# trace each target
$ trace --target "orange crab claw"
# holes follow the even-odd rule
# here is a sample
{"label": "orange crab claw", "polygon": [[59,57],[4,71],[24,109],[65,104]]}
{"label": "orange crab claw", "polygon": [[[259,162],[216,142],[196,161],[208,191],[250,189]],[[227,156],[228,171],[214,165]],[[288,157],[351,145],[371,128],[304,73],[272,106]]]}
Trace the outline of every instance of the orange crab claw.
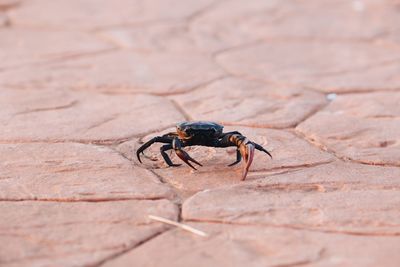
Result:
{"label": "orange crab claw", "polygon": [[175,152],[179,158],[192,168],[192,169],[197,170],[190,162],[190,161],[200,166],[202,166],[202,164],[198,162],[194,159],[187,153],[183,150],[179,149],[176,149]]}
{"label": "orange crab claw", "polygon": [[246,139],[240,144],[239,149],[240,152],[244,160],[244,162],[242,174],[242,180],[245,180],[249,169],[252,163],[254,156],[255,145],[251,142]]}

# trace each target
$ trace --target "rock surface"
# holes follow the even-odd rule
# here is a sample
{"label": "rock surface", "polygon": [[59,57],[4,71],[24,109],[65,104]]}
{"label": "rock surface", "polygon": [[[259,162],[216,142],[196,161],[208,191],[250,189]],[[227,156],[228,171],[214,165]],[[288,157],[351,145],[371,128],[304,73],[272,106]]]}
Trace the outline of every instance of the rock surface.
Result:
{"label": "rock surface", "polygon": [[166,52],[191,53],[194,51],[202,52],[203,50],[199,48],[188,33],[187,26],[183,21],[160,21],[149,24],[145,24],[135,27],[127,25],[126,26],[104,29],[98,32],[98,36],[106,40],[108,40],[120,48],[136,51],[140,53],[159,52]]}
{"label": "rock surface", "polygon": [[0,12],[0,28],[3,27],[5,27],[9,25],[9,20],[7,16],[6,15],[6,14]]}
{"label": "rock surface", "polygon": [[177,208],[166,200],[152,201],[130,201],[97,202],[93,203],[84,202],[68,203],[27,201],[19,202],[0,202],[0,210],[2,217],[0,224],[0,240],[3,245],[0,251],[0,262],[2,266],[81,266],[96,265],[125,251],[133,248],[148,239],[166,230],[166,226],[159,223],[154,223],[147,218],[147,214],[156,214],[171,219],[177,219]]}
{"label": "rock surface", "polygon": [[340,96],[335,100],[325,109],[321,111],[297,127],[297,131],[303,134],[310,140],[327,149],[332,151],[340,157],[349,159],[363,163],[382,165],[400,166],[400,93],[389,92],[391,93],[373,93],[358,95],[346,95]]}
{"label": "rock surface", "polygon": [[[396,168],[375,168],[346,165],[342,164],[326,165],[296,172],[292,174],[282,174],[258,180],[250,184],[222,187],[197,193],[185,202],[182,208],[182,219],[192,221],[229,223],[235,224],[272,226],[335,233],[362,235],[400,235],[400,229],[400,197],[397,191],[400,185],[400,170]],[[385,213],[381,213],[380,207],[385,207]],[[380,196],[377,202],[376,196]]]}
{"label": "rock surface", "polygon": [[170,97],[174,100],[184,109],[190,107],[187,114],[194,120],[207,120],[218,121],[225,124],[232,125],[243,125],[256,127],[279,128],[286,128],[294,126],[311,114],[322,107],[326,102],[325,97],[321,94],[303,90],[293,87],[285,87],[235,79],[223,79],[210,84],[201,89],[181,95]]}
{"label": "rock surface", "polygon": [[391,40],[393,36],[398,36],[398,27],[400,19],[398,5],[398,1],[386,0],[372,0],[352,1],[342,0],[326,1],[312,0],[302,1],[280,0],[270,1],[254,0],[245,5],[239,0],[233,0],[218,4],[211,10],[196,18],[191,24],[195,39],[200,47],[217,51],[243,45],[260,40],[277,39],[293,39],[293,38],[348,41],[368,41],[386,38]]}
{"label": "rock surface", "polygon": [[41,200],[74,201],[86,200],[91,201],[128,199],[150,199],[173,198],[174,194],[166,185],[162,184],[154,174],[137,166],[132,166],[130,162],[111,149],[106,147],[73,143],[56,143],[52,144],[40,143],[29,143],[25,144],[0,144],[0,200]]}
{"label": "rock surface", "polygon": [[[183,267],[188,265],[197,267],[204,266],[249,266],[253,267],[262,266],[362,266],[372,267],[379,265],[389,259],[387,266],[395,267],[399,261],[398,249],[400,245],[399,237],[375,236],[360,236],[338,235],[293,229],[252,226],[239,226],[202,223],[192,225],[210,234],[209,238],[195,238],[176,230],[168,232],[159,236],[140,247],[120,257],[105,264],[106,267],[123,266],[128,266],[133,263],[146,267],[151,266],[155,267],[164,266],[166,262],[172,266]],[[157,258],[149,258],[148,255],[158,254],[162,261]],[[174,249],[171,249],[171,244],[174,244]]]}
{"label": "rock surface", "polygon": [[85,55],[61,62],[59,61],[39,66],[33,70],[29,67],[21,68],[15,71],[0,72],[1,84],[8,87],[32,89],[43,88],[67,88],[77,90],[104,92],[111,94],[120,93],[150,93],[162,95],[167,94],[185,92],[214,80],[225,74],[210,58],[200,54],[193,53],[189,56],[182,53],[141,53],[130,51],[122,50],[113,52],[107,52],[96,55]]}
{"label": "rock surface", "polygon": [[[41,90],[37,92],[27,94],[22,90],[2,90],[0,94],[0,103],[2,107],[0,115],[4,128],[0,134],[0,140],[10,142],[53,141],[75,141],[104,143],[127,139],[160,129],[174,125],[176,121],[184,120],[184,118],[170,101],[159,97],[142,94],[134,95],[107,95],[73,92],[62,90]],[[145,116],[146,120],[136,119]],[[158,113],[153,113],[154,109],[158,109]]]}
{"label": "rock surface", "polygon": [[[171,231],[158,237],[136,250],[126,254],[119,258],[111,261],[104,266],[127,266],[133,262],[141,266],[162,266],[162,263],[155,259],[148,259],[146,255],[152,254],[159,249],[159,257],[173,266],[181,267],[189,265],[194,266],[264,266],[282,266],[306,262],[317,261],[324,250],[302,233],[291,230],[254,227],[244,227],[208,224],[190,224],[207,232],[211,236],[206,238],[201,238],[191,237],[178,231]],[[292,250],[285,249],[285,244],[291,244]],[[171,244],[176,244],[172,252],[168,247]],[[282,248],[277,250],[278,247]]]}
{"label": "rock surface", "polygon": [[386,43],[354,42],[337,42],[317,40],[313,41],[303,40],[293,40],[289,42],[279,39],[277,40],[269,40],[262,43],[241,47],[223,52],[217,56],[217,60],[229,73],[263,81],[288,84],[307,87],[326,92],[346,92],[395,89],[400,88],[400,79],[397,74],[400,69],[400,46]]}
{"label": "rock surface", "polygon": [[[0,0],[0,266],[17,267],[184,266],[262,266],[285,267],[400,266],[400,90],[400,0],[249,0]],[[224,125],[225,132],[238,131],[266,148],[273,158],[257,150],[246,180],[241,182],[243,164],[228,167],[236,158],[236,148],[183,147],[189,154],[204,165],[194,171],[184,164],[175,168],[167,167],[160,153],[160,142],[145,150],[141,164],[136,157],[137,148],[155,136],[174,131],[176,123],[195,120],[215,121]],[[205,232],[207,236],[201,236],[155,221],[148,214],[179,222]],[[183,164],[173,151],[169,151],[173,163]]]}
{"label": "rock surface", "polygon": [[16,25],[67,29],[69,28],[90,30],[121,25],[133,25],[137,24],[150,23],[154,21],[163,21],[183,19],[191,16],[205,8],[212,3],[212,0],[184,1],[186,0],[151,0],[147,1],[135,0],[117,0],[112,3],[107,0],[78,0],[76,1],[62,0],[55,1],[51,0],[31,0],[23,2],[19,8],[12,10],[11,17]]}
{"label": "rock surface", "polygon": [[93,54],[108,50],[113,47],[103,41],[99,40],[90,34],[74,31],[37,30],[21,28],[7,28],[0,31],[0,45],[2,49],[0,51],[1,69],[15,68],[28,65],[62,60],[88,54]]}

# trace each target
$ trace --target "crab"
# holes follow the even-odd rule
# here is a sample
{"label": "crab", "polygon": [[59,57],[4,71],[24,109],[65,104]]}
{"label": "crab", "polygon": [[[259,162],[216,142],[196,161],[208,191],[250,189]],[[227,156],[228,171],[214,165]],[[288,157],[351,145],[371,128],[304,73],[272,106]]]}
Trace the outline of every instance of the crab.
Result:
{"label": "crab", "polygon": [[173,149],[178,157],[184,162],[196,171],[196,169],[191,163],[193,163],[202,166],[202,164],[195,160],[186,152],[182,148],[189,146],[203,146],[221,148],[235,146],[237,147],[236,154],[236,161],[227,166],[233,166],[239,163],[244,157],[244,162],[242,174],[242,180],[245,180],[249,169],[253,160],[255,149],[267,153],[272,159],[272,155],[264,148],[260,145],[248,139],[239,132],[235,131],[224,133],[223,130],[223,126],[214,122],[202,121],[197,121],[195,122],[183,122],[176,125],[176,132],[167,133],[161,136],[156,136],[142,145],[136,152],[139,162],[142,163],[140,155],[146,149],[156,142],[166,144],[160,147],[160,152],[163,158],[168,165],[174,167],[182,165],[173,163],[166,152]]}

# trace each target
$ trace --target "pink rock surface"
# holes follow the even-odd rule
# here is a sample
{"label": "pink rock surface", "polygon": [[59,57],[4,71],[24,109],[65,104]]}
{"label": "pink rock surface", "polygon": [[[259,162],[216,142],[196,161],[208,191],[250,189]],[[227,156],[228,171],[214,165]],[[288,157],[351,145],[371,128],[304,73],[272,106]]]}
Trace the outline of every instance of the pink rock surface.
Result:
{"label": "pink rock surface", "polygon": [[1,27],[5,27],[9,24],[9,20],[7,16],[6,15],[6,14],[0,12],[0,29]]}
{"label": "pink rock surface", "polygon": [[[191,225],[208,233],[210,237],[204,238],[191,236],[179,230],[169,231],[159,236],[140,247],[114,260],[108,262],[103,266],[110,267],[128,266],[135,264],[146,267],[169,266],[181,267],[186,266],[273,266],[365,266],[370,267],[379,266],[384,262],[385,266],[396,267],[400,260],[398,252],[400,241],[397,237],[336,235],[284,228],[277,228],[253,226],[245,226],[199,223]],[[155,254],[159,256],[154,259],[147,256]]]}
{"label": "pink rock surface", "polygon": [[[400,173],[398,168],[359,166],[346,165],[342,164],[326,165],[293,173],[276,175],[265,179],[257,180],[249,184],[241,184],[213,189],[197,193],[184,203],[182,209],[182,218],[189,221],[212,222],[251,225],[261,225],[279,227],[285,227],[331,233],[338,233],[362,235],[400,235],[400,229],[400,198],[397,192],[400,184]],[[385,207],[385,213],[381,212],[381,207]]]}
{"label": "pink rock surface", "polygon": [[299,88],[291,87],[284,87],[273,84],[266,84],[236,79],[229,78],[214,82],[201,89],[196,90],[183,95],[171,96],[188,114],[194,120],[207,120],[218,121],[224,124],[233,125],[242,125],[258,127],[277,128],[283,128],[292,127],[323,106],[326,102],[325,98],[322,94],[306,91]]}
{"label": "pink rock surface", "polygon": [[385,43],[347,42],[293,40],[289,42],[285,40],[270,40],[262,43],[241,47],[221,53],[217,56],[217,60],[227,71],[236,75],[258,80],[286,84],[300,85],[326,92],[350,92],[372,90],[397,89],[400,87],[400,80],[397,74],[400,69],[399,59],[400,51],[400,46]]}
{"label": "pink rock surface", "polygon": [[251,181],[251,185],[264,185],[271,186],[271,190],[275,187],[286,187],[308,185],[312,186],[316,185],[320,187],[319,191],[345,190],[361,190],[366,189],[389,190],[397,190],[400,183],[400,169],[396,167],[377,166],[338,161],[335,161],[330,163],[313,166],[309,168],[303,168],[287,170],[285,173],[277,173],[272,175],[268,174],[259,174],[257,178]]}
{"label": "pink rock surface", "polygon": [[177,216],[177,208],[167,200],[158,200],[156,201],[121,201],[90,203],[86,202],[68,203],[32,201],[14,202],[0,202],[0,210],[2,217],[0,224],[0,240],[1,244],[0,257],[0,265],[6,266],[94,266],[125,251],[132,249],[144,241],[166,230],[167,226],[148,220],[147,214],[156,214],[174,220]]}
{"label": "pink rock surface", "polygon": [[[205,238],[193,236],[179,230],[170,231],[158,237],[136,250],[126,254],[115,260],[109,261],[106,267],[117,266],[128,266],[132,264],[137,264],[141,266],[174,266],[178,267],[189,266],[283,266],[317,260],[322,249],[302,233],[291,230],[263,228],[255,227],[241,227],[225,225],[199,224],[190,224],[195,227],[207,232],[210,236]],[[157,259],[151,259],[145,256],[155,254],[156,250],[163,263]],[[292,249],[285,249],[285,244],[291,244]],[[175,244],[173,250],[170,249],[171,244]]]}
{"label": "pink rock surface", "polygon": [[73,1],[67,0],[30,0],[24,2],[19,8],[12,11],[11,16],[15,24],[19,25],[40,27],[55,28],[94,29],[118,25],[150,23],[156,21],[163,21],[184,19],[202,10],[212,3],[212,0],[185,1],[186,0],[154,0],[144,1],[136,0],[132,1],[128,0],[118,0],[111,2],[107,0],[77,0]]}
{"label": "pink rock surface", "polygon": [[98,36],[109,41],[120,48],[132,50],[144,53],[166,51],[191,53],[196,50],[201,51],[194,41],[192,37],[188,32],[187,25],[181,21],[160,21],[156,23],[148,23],[135,26],[129,25],[110,28],[98,32]]}
{"label": "pink rock surface", "polygon": [[[0,95],[0,104],[2,108],[0,112],[0,120],[4,125],[0,135],[0,140],[10,142],[47,141],[58,141],[67,140],[106,143],[127,139],[133,136],[140,135],[174,125],[176,121],[184,119],[171,102],[160,97],[147,95],[106,95],[77,92],[72,93],[68,91],[41,90],[38,92],[26,94],[24,90],[1,90]],[[156,107],[159,113],[153,112]],[[146,120],[140,120],[144,116]]]}
{"label": "pink rock surface", "polygon": [[1,64],[0,69],[5,69],[13,67],[19,67],[28,64],[58,61],[87,54],[93,54],[102,51],[109,50],[112,46],[87,33],[72,31],[40,30],[36,30],[21,28],[7,28],[0,31],[0,58]]}
{"label": "pink rock surface", "polygon": [[222,50],[260,40],[276,39],[289,40],[295,38],[320,39],[329,40],[352,41],[380,39],[392,39],[391,35],[397,30],[400,20],[398,5],[398,1],[384,0],[374,0],[352,1],[343,0],[325,1],[314,0],[302,1],[271,1],[255,0],[245,4],[240,0],[234,0],[218,4],[211,10],[196,18],[191,25],[192,34],[198,45],[204,49]]}
{"label": "pink rock surface", "polygon": [[0,0],[0,10],[1,12],[5,12],[18,7],[21,3],[22,0]]}
{"label": "pink rock surface", "polygon": [[400,101],[400,93],[389,92],[391,93],[374,93],[354,95],[344,95],[337,98],[325,109],[321,111],[297,127],[296,130],[306,136],[306,138],[316,143],[320,146],[332,151],[340,157],[350,159],[359,162],[373,164],[400,166],[400,109],[399,105]]}
{"label": "pink rock surface", "polygon": [[107,147],[72,143],[57,143],[53,144],[37,143],[29,143],[27,144],[0,144],[0,200],[55,200],[72,201],[87,200],[94,201],[128,199],[150,199],[173,198],[174,194],[167,185],[162,184],[154,174],[139,167],[132,166],[130,162],[116,152]]}
{"label": "pink rock surface", "polygon": [[28,67],[0,73],[0,82],[5,86],[15,88],[27,88],[34,89],[39,87],[54,88],[71,88],[77,90],[86,90],[113,93],[129,93],[136,92],[160,94],[164,94],[184,92],[225,75],[223,71],[209,58],[201,54],[191,53],[190,55],[181,53],[141,53],[122,50],[114,52],[109,52],[87,57],[81,57],[56,63],[43,65],[33,69]]}

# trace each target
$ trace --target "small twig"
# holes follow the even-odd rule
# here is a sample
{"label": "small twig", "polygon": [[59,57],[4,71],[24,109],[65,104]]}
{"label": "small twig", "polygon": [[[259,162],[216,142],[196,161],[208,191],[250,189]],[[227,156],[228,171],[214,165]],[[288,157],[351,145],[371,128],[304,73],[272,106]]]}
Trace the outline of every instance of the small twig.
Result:
{"label": "small twig", "polygon": [[148,215],[149,218],[160,222],[168,224],[173,225],[189,232],[205,237],[209,235],[204,232],[187,225],[177,222],[167,219],[157,216],[152,215]]}

